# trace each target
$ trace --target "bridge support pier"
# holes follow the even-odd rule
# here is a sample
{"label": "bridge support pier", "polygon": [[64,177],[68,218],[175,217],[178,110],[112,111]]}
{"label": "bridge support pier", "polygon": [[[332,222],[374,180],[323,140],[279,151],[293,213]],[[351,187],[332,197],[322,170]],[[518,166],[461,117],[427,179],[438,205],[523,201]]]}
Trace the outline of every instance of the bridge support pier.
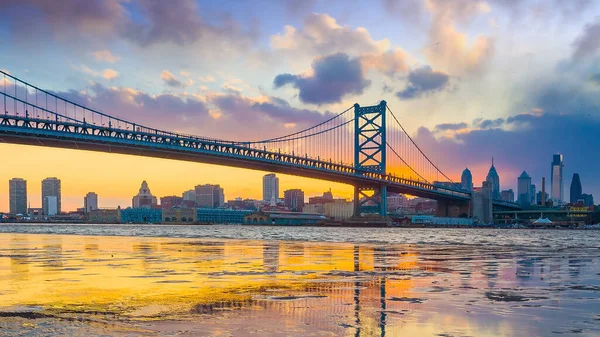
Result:
{"label": "bridge support pier", "polygon": [[442,200],[437,200],[437,205],[435,217],[471,217],[473,212],[471,202],[469,201],[460,201]]}
{"label": "bridge support pier", "polygon": [[387,216],[387,187],[383,185],[376,187],[368,187],[354,186],[354,216],[359,216],[362,214],[378,214],[383,217]]}

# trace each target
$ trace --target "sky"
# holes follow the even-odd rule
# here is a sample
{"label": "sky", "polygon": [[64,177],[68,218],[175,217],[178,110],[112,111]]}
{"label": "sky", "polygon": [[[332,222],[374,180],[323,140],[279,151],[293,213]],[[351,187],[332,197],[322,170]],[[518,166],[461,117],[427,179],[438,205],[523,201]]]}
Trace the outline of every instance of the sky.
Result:
{"label": "sky", "polygon": [[[231,140],[256,140],[279,136],[311,126],[355,104],[371,105],[385,99],[409,134],[448,176],[457,181],[466,166],[473,172],[475,186],[484,180],[493,156],[502,189],[516,189],[518,177],[525,169],[539,189],[542,177],[549,179],[553,153],[563,153],[565,199],[573,173],[580,173],[584,193],[600,194],[600,154],[600,3],[589,0],[409,0],[335,1],[315,0],[193,1],[127,0],[85,1],[5,0],[0,2],[0,68],[15,76],[107,114],[173,131]],[[8,179],[18,176],[27,180],[31,207],[39,207],[42,178],[54,176],[62,179],[63,209],[72,210],[83,205],[83,196],[91,190],[99,194],[100,207],[127,206],[145,179],[156,196],[178,195],[198,184],[221,183],[229,200],[238,197],[260,198],[263,172],[150,158],[6,144],[0,144],[3,162],[0,166],[0,211],[8,209]],[[351,197],[351,186],[281,175],[281,189],[302,188],[309,197],[330,189],[338,196]]]}

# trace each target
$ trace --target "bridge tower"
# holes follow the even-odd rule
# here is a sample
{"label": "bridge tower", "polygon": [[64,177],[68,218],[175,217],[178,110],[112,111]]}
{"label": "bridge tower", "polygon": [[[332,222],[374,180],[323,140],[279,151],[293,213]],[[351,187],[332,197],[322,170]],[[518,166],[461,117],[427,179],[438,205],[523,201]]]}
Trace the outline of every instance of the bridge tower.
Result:
{"label": "bridge tower", "polygon": [[[354,105],[355,120],[354,155],[355,168],[358,175],[364,175],[370,172],[381,174],[386,174],[386,101],[381,101],[379,105],[362,107],[358,104]],[[358,184],[354,186],[354,215],[358,216],[362,213],[377,213],[381,216],[387,216],[387,194],[386,185],[362,185]]]}

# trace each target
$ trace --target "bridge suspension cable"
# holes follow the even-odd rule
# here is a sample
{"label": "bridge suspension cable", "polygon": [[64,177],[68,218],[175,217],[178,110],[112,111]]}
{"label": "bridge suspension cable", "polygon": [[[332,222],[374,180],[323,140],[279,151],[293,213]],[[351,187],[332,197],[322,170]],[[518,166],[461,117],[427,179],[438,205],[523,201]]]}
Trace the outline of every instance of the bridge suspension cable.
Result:
{"label": "bridge suspension cable", "polygon": [[388,118],[388,129],[386,144],[391,151],[393,155],[388,158],[388,174],[397,175],[429,183],[432,180],[439,181],[440,175],[452,184],[452,179],[442,172],[423,151],[406,131],[390,108],[386,105],[388,115],[392,119]]}

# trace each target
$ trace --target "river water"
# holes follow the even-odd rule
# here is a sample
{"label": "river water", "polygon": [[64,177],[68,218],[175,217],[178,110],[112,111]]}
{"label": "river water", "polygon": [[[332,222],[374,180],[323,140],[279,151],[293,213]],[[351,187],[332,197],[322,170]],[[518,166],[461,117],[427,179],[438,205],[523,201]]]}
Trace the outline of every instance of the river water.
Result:
{"label": "river water", "polygon": [[600,336],[600,231],[477,229],[428,229],[210,226],[112,225],[2,225],[0,229],[0,336],[116,335],[121,336],[424,336]]}

